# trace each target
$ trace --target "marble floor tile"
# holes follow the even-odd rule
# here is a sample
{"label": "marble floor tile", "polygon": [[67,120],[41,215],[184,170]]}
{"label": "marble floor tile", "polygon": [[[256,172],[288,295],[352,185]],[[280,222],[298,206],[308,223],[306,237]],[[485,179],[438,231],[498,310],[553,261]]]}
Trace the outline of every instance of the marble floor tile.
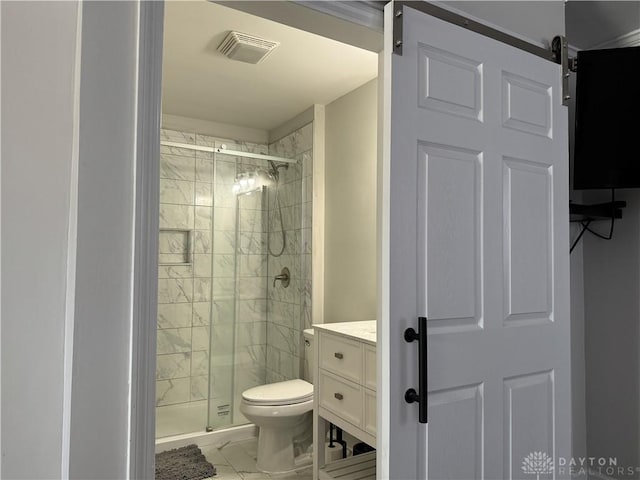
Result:
{"label": "marble floor tile", "polygon": [[202,452],[206,459],[216,467],[224,465],[228,465],[228,461],[220,452],[216,445],[208,445],[200,447]]}
{"label": "marble floor tile", "polygon": [[243,480],[239,473],[236,472],[231,466],[227,465],[215,465],[216,469],[216,474],[213,478],[213,480]]}
{"label": "marble floor tile", "polygon": [[231,443],[222,448],[221,452],[231,466],[239,473],[259,473],[256,466],[256,460],[250,456],[242,446],[237,443]]}
{"label": "marble floor tile", "polygon": [[257,443],[257,438],[253,439],[229,443],[222,445],[208,445],[200,447],[207,460],[215,466],[217,470],[217,475],[211,480],[312,480],[312,469],[309,467],[286,474],[267,474],[263,472],[259,472],[256,467]]}
{"label": "marble floor tile", "polygon": [[290,473],[284,474],[274,474],[270,475],[271,479],[278,480],[312,480],[313,478],[312,467],[307,467],[307,468],[295,471]]}

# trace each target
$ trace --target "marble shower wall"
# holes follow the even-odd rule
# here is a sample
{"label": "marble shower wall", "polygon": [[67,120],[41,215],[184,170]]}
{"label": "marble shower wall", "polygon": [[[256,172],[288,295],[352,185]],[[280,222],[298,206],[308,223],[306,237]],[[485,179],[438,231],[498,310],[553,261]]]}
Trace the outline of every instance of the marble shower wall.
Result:
{"label": "marble shower wall", "polygon": [[[269,154],[296,159],[297,163],[289,165],[287,169],[280,169],[280,200],[282,211],[282,226],[274,204],[275,191],[271,188],[268,193],[269,207],[269,239],[272,251],[278,253],[282,247],[281,231],[283,226],[285,233],[285,249],[281,256],[268,255],[268,269],[270,281],[267,286],[267,352],[266,379],[267,383],[300,378],[302,373],[301,369],[304,352],[302,330],[311,326],[311,264],[312,200],[313,124],[310,123],[279,140],[269,145]],[[288,288],[283,288],[279,281],[273,288],[272,278],[286,266],[291,272],[291,282]]]}
{"label": "marble shower wall", "polygon": [[[158,301],[157,396],[157,428],[159,437],[201,430],[207,425],[207,411],[211,409],[210,424],[213,428],[244,422],[233,409],[234,399],[243,389],[264,383],[266,376],[266,268],[264,195],[260,193],[237,199],[231,190],[236,174],[244,168],[256,168],[244,159],[221,155],[188,149],[161,146],[159,268]],[[224,143],[230,149],[267,153],[267,146],[247,143],[184,132],[162,130],[162,140],[205,146],[220,146]],[[193,261],[191,265],[175,265],[184,261],[188,242],[187,231],[191,231]]]}

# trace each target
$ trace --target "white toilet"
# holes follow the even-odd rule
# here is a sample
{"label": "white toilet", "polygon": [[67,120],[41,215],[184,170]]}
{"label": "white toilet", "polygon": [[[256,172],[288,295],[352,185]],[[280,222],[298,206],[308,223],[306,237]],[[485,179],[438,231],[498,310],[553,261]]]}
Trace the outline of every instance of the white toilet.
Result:
{"label": "white toilet", "polygon": [[[243,392],[240,410],[247,419],[259,427],[259,434],[257,456],[257,470],[269,473],[286,473],[309,463],[311,456],[305,455],[312,442],[313,385],[309,381],[297,379],[254,387]],[[305,355],[310,363],[312,359],[313,329],[304,330],[305,348]],[[310,380],[310,372],[304,376]]]}

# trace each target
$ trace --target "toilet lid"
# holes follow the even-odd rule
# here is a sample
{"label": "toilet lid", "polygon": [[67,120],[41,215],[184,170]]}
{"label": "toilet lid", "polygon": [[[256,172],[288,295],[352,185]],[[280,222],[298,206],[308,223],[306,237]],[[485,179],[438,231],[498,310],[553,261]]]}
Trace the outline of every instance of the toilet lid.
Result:
{"label": "toilet lid", "polygon": [[313,385],[300,379],[286,381],[263,385],[251,388],[243,392],[242,396],[244,400],[252,404],[265,405],[283,405],[300,403],[312,399],[313,395]]}

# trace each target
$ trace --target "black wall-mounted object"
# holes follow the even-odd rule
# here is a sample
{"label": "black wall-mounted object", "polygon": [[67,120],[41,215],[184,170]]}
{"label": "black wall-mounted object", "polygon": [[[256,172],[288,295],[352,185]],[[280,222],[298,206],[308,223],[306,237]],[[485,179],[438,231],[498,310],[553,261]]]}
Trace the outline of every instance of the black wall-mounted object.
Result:
{"label": "black wall-mounted object", "polygon": [[[589,220],[612,219],[610,218],[621,219],[622,217],[622,209],[626,207],[626,201],[613,201],[615,202],[610,202],[588,205],[576,204],[570,202],[569,207],[570,215],[572,216],[571,220],[582,222]],[[574,218],[575,215],[579,218]]]}
{"label": "black wall-mounted object", "polygon": [[577,57],[577,77],[573,189],[589,189],[640,188],[640,105],[640,47],[628,47],[624,48],[580,51]]}
{"label": "black wall-mounted object", "polygon": [[427,321],[427,317],[418,317],[418,329],[417,333],[413,328],[407,328],[404,333],[404,338],[406,342],[410,343],[414,341],[418,341],[418,375],[419,379],[418,392],[413,388],[409,388],[405,393],[404,399],[408,403],[419,403],[419,423],[428,423],[428,380]]}

